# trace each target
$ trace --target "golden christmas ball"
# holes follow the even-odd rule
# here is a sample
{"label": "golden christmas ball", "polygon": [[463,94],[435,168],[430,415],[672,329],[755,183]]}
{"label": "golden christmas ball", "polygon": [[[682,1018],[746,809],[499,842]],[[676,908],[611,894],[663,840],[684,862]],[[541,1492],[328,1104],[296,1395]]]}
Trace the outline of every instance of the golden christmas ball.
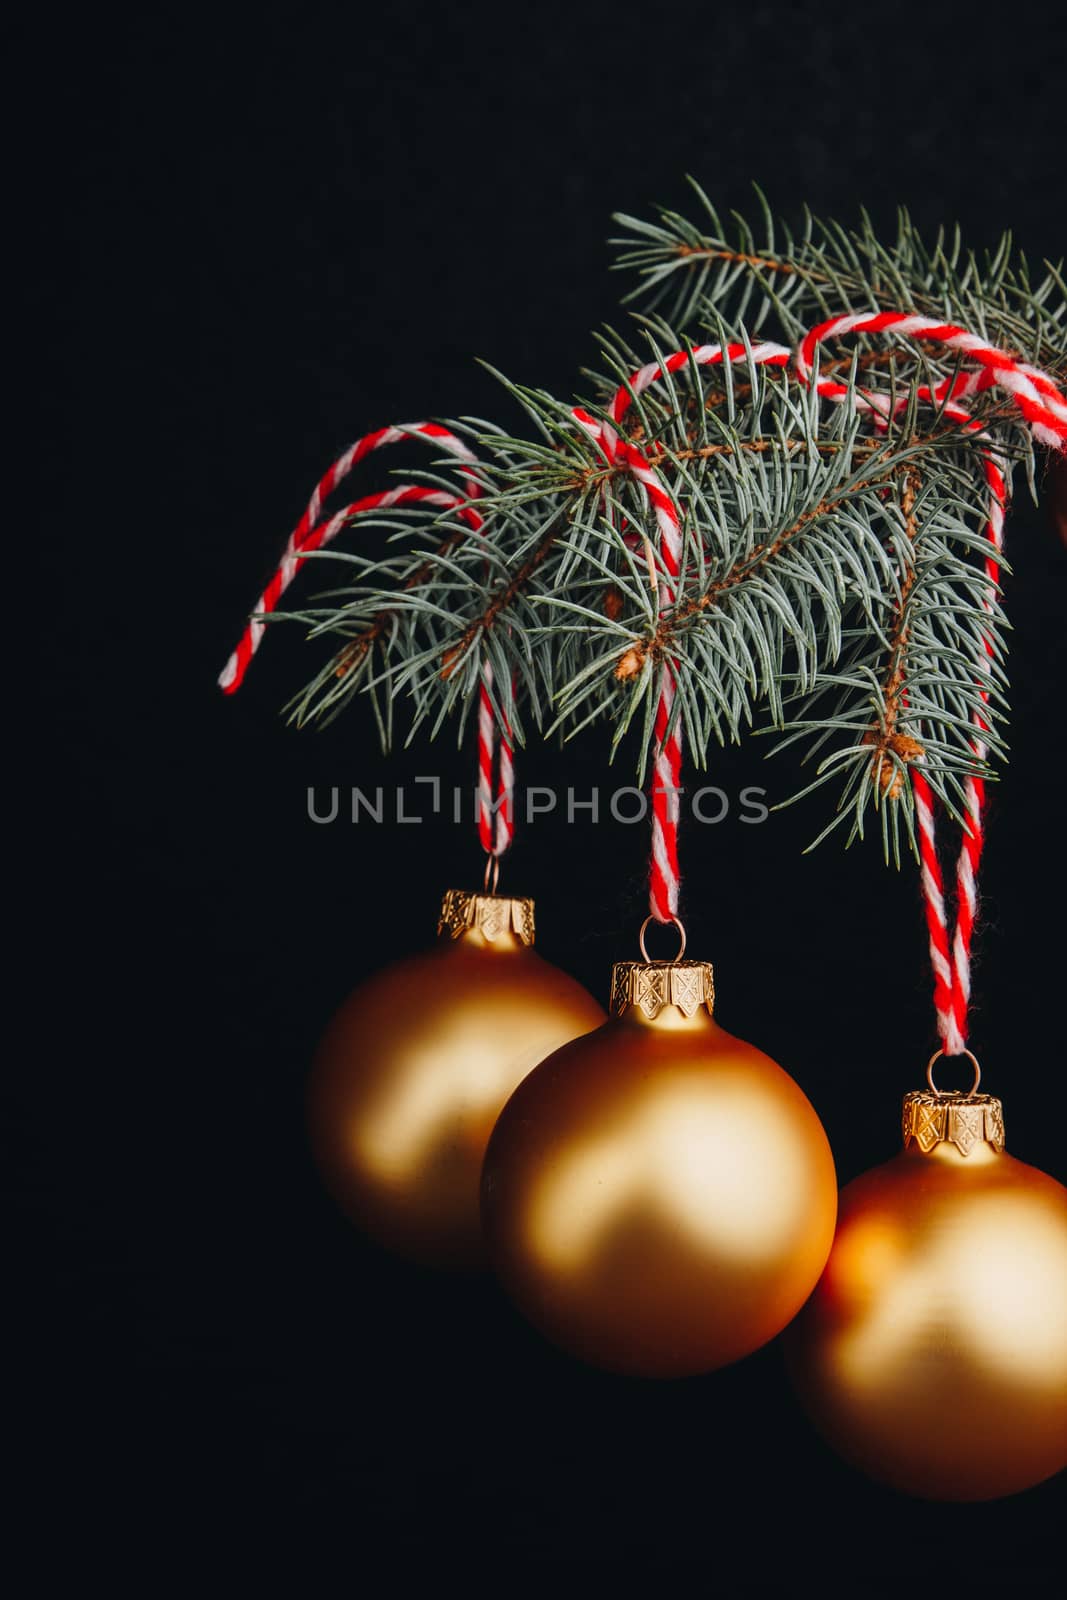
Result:
{"label": "golden christmas ball", "polygon": [[923,1092],[904,1098],[904,1151],[855,1180],[842,1191],[836,1243],[816,1291],[787,1338],[790,1364],[801,1399],[823,1433],[855,1466],[907,1493],[936,1500],[979,1501],[1015,1493],[1053,1475],[1067,1463],[1067,1190],[1050,1176],[1005,1154],[1001,1104],[990,1095]]}
{"label": "golden christmas ball", "polygon": [[577,982],[545,961],[533,949],[533,901],[450,891],[444,898],[436,947],[379,973],[354,991],[331,1023],[318,1052],[309,1084],[309,1123],[314,1154],[329,1189],[362,1230],[387,1247],[429,1264],[464,1266],[485,1262],[479,1220],[479,1179],[487,1141],[502,1104],[535,1064],[566,1040],[596,1027],[604,1011]]}
{"label": "golden christmas ball", "polygon": [[833,1238],[837,1192],[832,1155],[819,1119],[797,1084],[765,1054],[727,1033],[714,1021],[712,971],[707,962],[644,962],[615,965],[610,1019],[595,1031],[559,1049],[526,1078],[509,1100],[490,1139],[483,1179],[483,1216],[492,1264],[519,1308],[550,1340],[595,1365],[624,1373],[667,1378],[704,1372],[743,1357],[776,1335],[803,1304],[820,1274]]}

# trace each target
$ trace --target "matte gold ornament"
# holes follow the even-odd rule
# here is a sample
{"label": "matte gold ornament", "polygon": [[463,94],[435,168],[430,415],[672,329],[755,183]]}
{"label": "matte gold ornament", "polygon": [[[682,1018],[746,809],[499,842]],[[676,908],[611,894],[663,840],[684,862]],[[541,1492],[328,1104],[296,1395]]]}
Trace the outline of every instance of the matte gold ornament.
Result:
{"label": "matte gold ornament", "polygon": [[528,1076],[508,1101],[489,1143],[483,1181],[483,1215],[492,1263],[521,1310],[548,1338],[593,1364],[624,1373],[666,1378],[708,1371],[745,1355],[776,1335],[801,1306],[818,1278],[833,1239],[837,1186],[831,1152],[816,1113],[796,1083],[765,1054],[725,1032],[713,1019],[712,968],[704,962],[625,962],[613,968],[612,1017],[595,1031],[559,1049]]}
{"label": "matte gold ornament", "polygon": [[534,909],[532,900],[450,891],[444,898],[435,948],[383,970],[358,988],[334,1018],[318,1052],[309,1087],[310,1132],[317,1162],[335,1198],[365,1232],[389,1248],[434,1265],[474,1265],[485,1261],[479,1223],[479,1178],[486,1144],[497,1115],[512,1090],[538,1061],[565,1041],[598,1025],[604,1011],[577,982],[545,961],[534,952]]}
{"label": "matte gold ornament", "polygon": [[822,1432],[855,1465],[906,1493],[937,1500],[970,1501],[1007,1496],[1041,1481],[1067,1465],[1067,1190],[1048,1175],[1005,1154],[1000,1100],[977,1092],[978,1071],[970,1094],[919,1092],[904,1097],[903,1152],[849,1184],[842,1192],[837,1236],[827,1267],[811,1300],[789,1334],[787,1346],[798,1393]]}

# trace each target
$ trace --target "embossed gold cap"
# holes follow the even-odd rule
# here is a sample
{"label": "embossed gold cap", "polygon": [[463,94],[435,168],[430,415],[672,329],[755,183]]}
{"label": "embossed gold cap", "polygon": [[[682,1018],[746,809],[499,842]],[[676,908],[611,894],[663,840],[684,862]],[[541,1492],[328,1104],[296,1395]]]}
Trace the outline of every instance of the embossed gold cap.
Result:
{"label": "embossed gold cap", "polygon": [[613,964],[610,1007],[611,1015],[618,1015],[632,1005],[637,1007],[652,1021],[666,1006],[674,1006],[689,1018],[703,1006],[711,1015],[714,1003],[713,966],[705,961],[672,961],[627,961]]}
{"label": "embossed gold cap", "polygon": [[508,933],[513,933],[524,945],[533,945],[535,937],[534,901],[530,899],[454,890],[449,890],[444,895],[438,922],[438,935],[455,939],[472,930],[478,930],[489,943]]}
{"label": "embossed gold cap", "polygon": [[989,1144],[999,1153],[1004,1152],[1005,1140],[1002,1102],[998,1098],[982,1093],[935,1092],[920,1090],[906,1094],[903,1101],[902,1130],[905,1149],[912,1147],[927,1155],[940,1143],[951,1143],[965,1158],[981,1143]]}

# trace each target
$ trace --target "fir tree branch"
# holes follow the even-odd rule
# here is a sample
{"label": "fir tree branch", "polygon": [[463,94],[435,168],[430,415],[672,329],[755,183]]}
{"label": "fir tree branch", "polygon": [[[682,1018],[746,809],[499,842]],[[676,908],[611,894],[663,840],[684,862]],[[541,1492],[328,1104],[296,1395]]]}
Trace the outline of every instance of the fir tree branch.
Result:
{"label": "fir tree branch", "polygon": [[[631,339],[607,330],[583,406],[641,452],[681,513],[681,569],[667,606],[654,520],[641,485],[574,422],[573,401],[502,380],[524,423],[514,434],[470,418],[449,426],[464,431],[479,458],[481,527],[468,527],[459,510],[420,505],[364,521],[388,533],[385,549],[345,549],[343,539],[309,559],[330,563],[338,584],[289,617],[332,644],[331,656],[290,705],[297,721],[334,718],[359,694],[370,696],[384,743],[394,738],[401,711],[408,738],[469,716],[483,659],[494,667],[496,705],[521,742],[533,726],[574,738],[598,722],[610,728],[612,753],[627,745],[643,773],[652,749],[658,663],[673,662],[688,761],[704,766],[715,744],[770,730],[816,769],[796,798],[834,786],[838,794],[823,834],[861,835],[873,806],[887,854],[898,856],[913,832],[907,767],[921,755],[930,784],[958,814],[965,780],[1005,758],[1004,620],[998,604],[987,610],[985,450],[1034,474],[1032,440],[1009,399],[990,390],[967,401],[984,438],[915,398],[957,375],[960,361],[942,346],[906,340],[891,349],[861,337],[848,352],[821,351],[820,373],[845,385],[844,403],[832,407],[789,373],[748,359],[716,368],[685,360],[636,393],[631,374],[687,347],[686,334],[746,346],[746,323],[789,344],[827,314],[886,306],[956,321],[1055,373],[1067,368],[1067,320],[1062,273],[1050,266],[1037,283],[1007,242],[981,262],[953,234],[925,245],[902,212],[895,240],[880,241],[866,218],[852,232],[807,216],[795,235],[761,206],[760,232],[736,218],[728,231],[698,189],[699,223],[665,212],[655,223],[625,221],[622,265],[636,271],[649,306]],[[884,398],[893,419],[880,433],[858,401],[873,391]],[[972,716],[981,707],[989,725],[987,760],[975,757]],[[630,397],[620,425],[610,403],[620,386]]]}

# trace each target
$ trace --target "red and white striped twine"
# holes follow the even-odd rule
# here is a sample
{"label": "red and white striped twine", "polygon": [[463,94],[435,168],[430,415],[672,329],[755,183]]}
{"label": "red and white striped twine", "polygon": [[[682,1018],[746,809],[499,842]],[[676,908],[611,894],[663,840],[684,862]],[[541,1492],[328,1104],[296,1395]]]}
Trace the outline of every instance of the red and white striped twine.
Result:
{"label": "red and white striped twine", "polygon": [[[844,335],[886,333],[938,342],[967,356],[979,369],[916,391],[918,399],[941,407],[944,414],[971,432],[982,433],[981,424],[959,404],[959,399],[997,386],[1010,394],[1039,442],[1067,451],[1067,401],[1050,376],[954,325],[906,313],[888,312],[851,314],[829,320],[809,331],[794,352],[777,344],[701,346],[639,369],[616,393],[608,412],[617,425],[639,392],[691,362],[702,365],[751,359],[753,363],[792,368],[803,383],[811,383],[815,349],[825,340]],[[984,842],[983,815],[986,788],[980,775],[967,778],[964,788],[965,827],[956,874],[957,905],[955,930],[950,937],[936,843],[934,797],[925,774],[915,765],[912,772],[919,840],[922,882],[934,975],[938,1029],[946,1054],[960,1053],[965,1045],[971,986],[971,951],[977,906],[977,872]],[[674,667],[663,665],[656,719],[657,740],[650,906],[654,918],[665,922],[678,914],[677,802],[681,748],[680,731],[664,739],[675,691]],[[680,522],[676,507],[641,455],[617,436],[613,427],[577,410],[576,419],[600,444],[608,459],[625,465],[644,486],[663,539],[664,565],[671,580],[677,577],[680,561]],[[1008,493],[1005,467],[992,448],[984,453],[983,464],[989,496],[985,610],[993,609]],[[816,393],[837,403],[849,399],[884,426],[890,410],[903,410],[908,396],[895,400],[828,379],[816,380]],[[978,761],[985,759],[988,725],[981,711],[975,709],[972,748]],[[993,656],[992,635],[987,630],[984,649]],[[662,589],[666,604],[674,598],[671,584]],[[988,690],[980,689],[982,705],[988,701]]]}
{"label": "red and white striped twine", "polygon": [[[1038,441],[1061,451],[1067,450],[1067,400],[1049,376],[957,326],[931,318],[890,311],[873,314],[851,314],[826,321],[806,334],[796,353],[796,371],[803,381],[808,381],[816,347],[825,340],[847,334],[887,333],[940,343],[965,355],[979,370],[930,388],[920,387],[918,399],[942,406],[944,414],[984,439],[981,424],[957,403],[960,397],[997,387],[1010,394]],[[934,794],[919,764],[912,767],[922,883],[934,976],[938,1031],[946,1054],[959,1054],[965,1049],[971,988],[971,952],[977,908],[977,874],[984,842],[985,783],[980,775],[967,778],[964,788],[964,829],[956,871],[956,926],[950,937],[936,837]],[[987,612],[993,607],[999,574],[1008,492],[1006,467],[991,448],[984,453],[983,466],[989,495],[987,532],[991,547],[984,564],[988,580],[982,600]],[[972,749],[978,761],[985,760],[988,725],[981,709],[974,709]],[[817,392],[838,401],[848,396],[847,386],[820,379]],[[856,395],[857,402],[885,411],[885,403]],[[986,654],[993,656],[992,635],[985,631]],[[983,707],[988,701],[988,690],[979,690]]]}
{"label": "red and white striped twine", "polygon": [[[239,689],[265,632],[264,616],[273,612],[310,554],[328,545],[353,518],[372,510],[417,503],[454,508],[474,530],[483,526],[483,518],[471,503],[482,491],[474,474],[460,468],[468,493],[459,495],[421,485],[400,485],[359,499],[327,518],[321,517],[324,503],[364,457],[381,448],[414,437],[439,445],[470,466],[478,460],[463,440],[437,423],[417,422],[378,429],[359,438],[332,464],[313,492],[304,513],[289,538],[283,556],[218,681],[224,692],[231,694]],[[499,858],[511,844],[514,831],[514,768],[512,730],[502,710],[499,724],[490,698],[493,679],[490,662],[483,660],[478,721],[478,822],[480,842],[491,857]],[[493,764],[498,764],[496,799],[493,795]]]}
{"label": "red and white striped twine", "polygon": [[[499,721],[492,702],[493,672],[490,662],[486,658],[483,662],[479,691],[478,742],[478,823],[481,845],[489,857],[498,858],[510,847],[514,831],[514,777],[512,732],[506,713],[501,709]],[[493,766],[497,757],[496,798],[494,802]]]}
{"label": "red and white striped twine", "polygon": [[[702,366],[746,359],[746,347],[739,344],[730,346],[706,345],[673,354],[662,363],[651,363],[640,369],[616,393],[609,408],[611,422],[599,420],[580,407],[572,413],[583,430],[598,443],[609,464],[619,464],[638,482],[654,512],[660,543],[664,577],[660,585],[660,605],[665,609],[675,602],[682,558],[681,522],[677,506],[642,453],[620,436],[613,425],[621,422],[634,398],[654,382],[692,362]],[[678,917],[680,886],[678,842],[682,738],[680,718],[669,728],[676,691],[676,663],[665,660],[660,669],[654,726],[655,746],[652,791],[652,843],[649,886],[649,912],[657,922],[668,923]],[[752,347],[752,360],[784,366],[790,359],[790,352],[780,345],[762,344]]]}
{"label": "red and white striped twine", "polygon": [[[466,463],[473,464],[476,458],[465,443],[445,428],[435,423],[419,422],[374,430],[354,442],[332,465],[319,481],[300,520],[290,536],[278,566],[218,680],[223,691],[231,695],[240,688],[252,659],[259,647],[266,627],[262,617],[273,612],[302,566],[307,555],[331,542],[351,517],[375,509],[420,502],[435,505],[460,505],[460,498],[425,486],[401,485],[354,502],[330,518],[322,519],[322,506],[362,459],[376,450],[414,437],[437,443]],[[477,498],[480,487],[472,475],[464,474],[470,499]],[[474,526],[481,526],[481,519],[469,504],[464,506],[467,519]]]}

